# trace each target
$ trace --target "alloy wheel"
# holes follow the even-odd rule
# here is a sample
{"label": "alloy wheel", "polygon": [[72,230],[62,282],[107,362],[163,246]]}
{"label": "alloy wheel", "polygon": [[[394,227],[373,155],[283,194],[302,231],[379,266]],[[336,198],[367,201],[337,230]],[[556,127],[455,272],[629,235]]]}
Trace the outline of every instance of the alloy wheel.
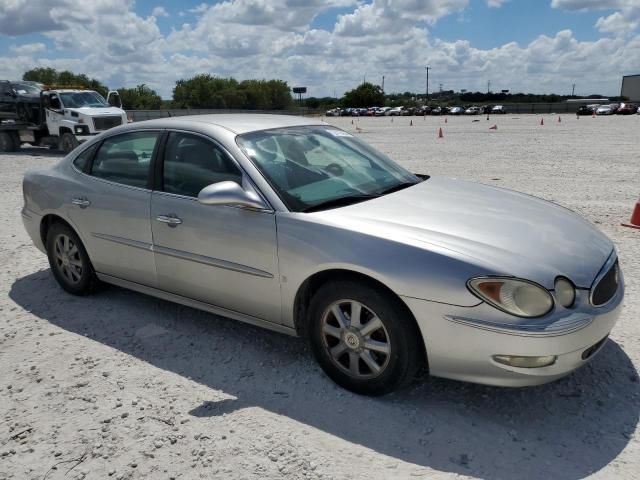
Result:
{"label": "alloy wheel", "polygon": [[333,303],[325,311],[322,318],[322,337],[324,345],[333,363],[341,370],[350,376],[357,379],[368,379],[376,377],[383,373],[390,360],[391,345],[388,333],[381,319],[367,306],[357,301],[345,299]]}
{"label": "alloy wheel", "polygon": [[54,245],[54,249],[55,265],[58,270],[69,283],[73,285],[78,284],[81,280],[84,268],[78,247],[68,235],[60,234],[55,238]]}

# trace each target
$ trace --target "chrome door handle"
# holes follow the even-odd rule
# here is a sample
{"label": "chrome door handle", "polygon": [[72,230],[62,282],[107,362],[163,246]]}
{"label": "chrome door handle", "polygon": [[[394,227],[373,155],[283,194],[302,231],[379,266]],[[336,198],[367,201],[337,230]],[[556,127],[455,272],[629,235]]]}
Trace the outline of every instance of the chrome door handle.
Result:
{"label": "chrome door handle", "polygon": [[73,198],[71,202],[72,204],[81,207],[79,208],[84,208],[88,207],[91,203],[90,201],[84,198]]}
{"label": "chrome door handle", "polygon": [[160,215],[156,217],[156,220],[160,222],[165,223],[172,227],[182,224],[182,220],[179,218],[173,215]]}

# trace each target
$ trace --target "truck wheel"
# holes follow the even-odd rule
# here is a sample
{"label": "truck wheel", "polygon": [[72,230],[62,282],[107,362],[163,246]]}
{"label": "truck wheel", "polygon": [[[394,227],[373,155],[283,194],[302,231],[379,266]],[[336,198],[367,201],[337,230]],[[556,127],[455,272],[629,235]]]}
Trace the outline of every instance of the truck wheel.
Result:
{"label": "truck wheel", "polygon": [[20,137],[18,133],[14,133],[13,135],[14,147],[14,151],[20,150],[21,145],[22,143],[20,139]]}
{"label": "truck wheel", "polygon": [[0,152],[11,152],[15,150],[14,138],[11,133],[4,132],[0,132]]}
{"label": "truck wheel", "polygon": [[76,138],[73,134],[69,132],[64,132],[60,137],[58,145],[59,150],[60,150],[66,154],[69,153],[76,148],[80,144]]}

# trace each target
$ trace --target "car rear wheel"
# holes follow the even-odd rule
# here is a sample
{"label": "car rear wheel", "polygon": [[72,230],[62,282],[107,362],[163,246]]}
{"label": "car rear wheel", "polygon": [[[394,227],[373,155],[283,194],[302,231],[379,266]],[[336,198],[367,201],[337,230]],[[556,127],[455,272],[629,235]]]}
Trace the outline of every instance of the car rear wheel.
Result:
{"label": "car rear wheel", "polygon": [[370,395],[383,395],[408,384],[415,376],[423,361],[421,336],[415,322],[405,306],[396,298],[382,289],[351,281],[342,281],[323,285],[312,298],[309,311],[309,336],[312,349],[317,360],[327,375],[339,385],[356,393]]}
{"label": "car rear wheel", "polygon": [[54,223],[48,231],[46,244],[49,263],[54,277],[63,289],[69,293],[76,295],[87,295],[94,290],[98,282],[92,264],[82,243],[75,232],[67,226],[60,223]]}

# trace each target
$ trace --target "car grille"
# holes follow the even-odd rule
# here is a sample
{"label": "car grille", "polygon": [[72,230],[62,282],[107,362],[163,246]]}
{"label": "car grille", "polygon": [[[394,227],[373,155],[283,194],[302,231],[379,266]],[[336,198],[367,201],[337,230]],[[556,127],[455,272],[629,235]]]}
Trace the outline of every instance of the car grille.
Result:
{"label": "car grille", "polygon": [[121,125],[122,121],[121,116],[106,116],[102,117],[94,117],[93,119],[95,130],[99,131],[101,130],[105,130]]}
{"label": "car grille", "polygon": [[606,273],[597,280],[597,282],[592,289],[591,298],[591,303],[595,306],[602,306],[609,302],[614,296],[618,288],[619,282],[619,269],[618,260],[616,260]]}

